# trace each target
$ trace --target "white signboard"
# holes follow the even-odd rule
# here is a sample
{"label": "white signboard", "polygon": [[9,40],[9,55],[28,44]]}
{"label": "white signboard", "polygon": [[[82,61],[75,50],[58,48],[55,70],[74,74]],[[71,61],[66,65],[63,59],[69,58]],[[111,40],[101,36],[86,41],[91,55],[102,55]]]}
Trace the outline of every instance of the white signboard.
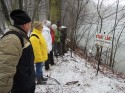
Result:
{"label": "white signboard", "polygon": [[107,35],[99,33],[96,34],[95,44],[101,46],[106,47],[110,47],[112,43],[112,39],[111,35]]}

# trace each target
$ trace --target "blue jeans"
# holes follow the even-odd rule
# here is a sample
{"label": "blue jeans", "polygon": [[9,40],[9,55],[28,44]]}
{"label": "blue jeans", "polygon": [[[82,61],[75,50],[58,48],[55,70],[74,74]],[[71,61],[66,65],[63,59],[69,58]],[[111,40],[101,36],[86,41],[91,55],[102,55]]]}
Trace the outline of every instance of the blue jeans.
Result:
{"label": "blue jeans", "polygon": [[43,77],[43,71],[42,70],[43,66],[43,62],[39,62],[37,63],[36,64],[36,77],[39,78]]}

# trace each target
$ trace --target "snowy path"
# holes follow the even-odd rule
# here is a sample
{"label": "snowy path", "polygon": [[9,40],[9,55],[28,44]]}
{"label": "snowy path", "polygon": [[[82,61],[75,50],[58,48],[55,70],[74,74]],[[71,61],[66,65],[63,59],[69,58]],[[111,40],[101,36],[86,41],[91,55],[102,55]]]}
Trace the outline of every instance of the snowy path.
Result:
{"label": "snowy path", "polygon": [[96,70],[91,66],[90,66],[88,62],[86,67],[85,64],[86,63],[84,59],[82,59],[76,55],[73,55],[73,58],[71,58],[69,53],[67,53],[63,58],[59,57],[57,62],[57,59],[55,59],[56,66],[50,66],[51,70],[47,72],[48,71],[44,71],[44,75],[50,77],[47,83],[47,85],[37,85],[35,93],[125,93],[125,80],[122,79],[112,78],[107,77],[107,76],[100,73],[96,77]]}

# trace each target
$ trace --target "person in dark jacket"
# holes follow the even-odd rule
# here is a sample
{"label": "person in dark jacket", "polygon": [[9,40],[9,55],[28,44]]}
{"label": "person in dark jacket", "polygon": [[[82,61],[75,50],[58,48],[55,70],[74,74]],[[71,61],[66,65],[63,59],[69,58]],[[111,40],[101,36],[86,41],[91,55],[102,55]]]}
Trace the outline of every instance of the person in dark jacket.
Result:
{"label": "person in dark jacket", "polygon": [[35,79],[34,62],[34,55],[32,46],[27,35],[28,32],[31,28],[31,20],[29,16],[22,10],[18,9],[14,10],[10,13],[11,20],[12,19],[14,22],[14,26],[12,26],[8,29],[11,31],[9,31],[10,33],[4,36],[0,41],[0,93],[34,93],[35,89]]}
{"label": "person in dark jacket", "polygon": [[60,32],[57,28],[57,25],[55,24],[53,24],[52,27],[53,30],[55,35],[53,36],[55,36],[54,41],[54,54],[57,58],[60,54],[61,56],[61,45],[60,36]]}
{"label": "person in dark jacket", "polygon": [[63,56],[66,52],[66,43],[65,45],[67,34],[67,30],[66,26],[61,26],[61,37],[62,49],[62,54]]}
{"label": "person in dark jacket", "polygon": [[61,22],[59,20],[56,25],[57,25],[57,31],[55,37],[57,39],[57,43],[54,45],[56,46],[58,51],[58,55],[62,55],[62,45],[61,38],[62,40],[61,27]]}

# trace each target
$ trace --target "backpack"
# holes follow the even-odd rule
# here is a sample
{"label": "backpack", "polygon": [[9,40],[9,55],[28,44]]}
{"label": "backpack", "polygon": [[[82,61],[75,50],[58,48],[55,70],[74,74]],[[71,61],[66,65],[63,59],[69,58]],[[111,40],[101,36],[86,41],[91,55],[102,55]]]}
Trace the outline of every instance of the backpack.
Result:
{"label": "backpack", "polygon": [[33,34],[29,37],[31,38],[33,36],[37,37],[39,40],[39,37],[35,34]]}
{"label": "backpack", "polygon": [[22,36],[19,32],[15,31],[9,31],[5,33],[1,38],[1,39],[5,36],[9,34],[15,34],[20,40],[22,47],[23,49],[24,45],[24,40]]}

